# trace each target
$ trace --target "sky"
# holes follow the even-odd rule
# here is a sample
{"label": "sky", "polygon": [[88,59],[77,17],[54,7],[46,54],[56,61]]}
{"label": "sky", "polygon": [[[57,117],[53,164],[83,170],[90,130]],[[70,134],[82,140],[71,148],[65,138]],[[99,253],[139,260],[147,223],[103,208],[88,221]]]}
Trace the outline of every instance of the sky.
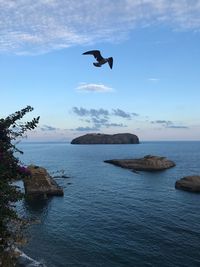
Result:
{"label": "sky", "polygon": [[[124,133],[132,133],[137,135],[141,141],[156,140],[200,140],[200,104],[200,0],[33,0],[0,0],[0,117],[5,117],[29,105],[35,109],[24,117],[24,121],[30,120],[34,117],[40,116],[40,122],[37,129],[28,134],[27,141],[59,141],[70,142],[73,138],[88,133],[103,133],[107,134]],[[104,57],[113,57],[113,70],[106,64],[99,68],[92,66],[96,59],[91,55],[82,55],[86,50],[100,50]]]}

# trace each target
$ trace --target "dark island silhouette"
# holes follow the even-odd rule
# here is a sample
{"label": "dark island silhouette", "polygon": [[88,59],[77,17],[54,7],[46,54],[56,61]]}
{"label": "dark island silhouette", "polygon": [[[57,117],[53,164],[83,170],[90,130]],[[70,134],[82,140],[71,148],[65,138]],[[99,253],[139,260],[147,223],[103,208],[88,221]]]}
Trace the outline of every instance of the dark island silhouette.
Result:
{"label": "dark island silhouette", "polygon": [[93,133],[89,134],[86,134],[82,136],[76,138],[71,141],[71,144],[139,144],[139,139],[136,135],[128,133],[120,133],[111,135],[107,134]]}

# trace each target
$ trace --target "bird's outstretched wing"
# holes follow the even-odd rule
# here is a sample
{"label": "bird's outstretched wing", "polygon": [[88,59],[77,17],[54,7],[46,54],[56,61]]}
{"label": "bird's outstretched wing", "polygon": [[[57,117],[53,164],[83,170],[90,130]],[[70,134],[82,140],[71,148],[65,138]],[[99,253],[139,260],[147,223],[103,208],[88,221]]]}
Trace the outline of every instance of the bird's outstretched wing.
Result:
{"label": "bird's outstretched wing", "polygon": [[82,54],[85,55],[93,55],[94,56],[96,60],[100,62],[103,58],[101,55],[99,50],[90,50],[92,51],[88,51]]}
{"label": "bird's outstretched wing", "polygon": [[113,65],[113,58],[111,57],[109,58],[108,59],[108,63],[111,69],[112,69]]}

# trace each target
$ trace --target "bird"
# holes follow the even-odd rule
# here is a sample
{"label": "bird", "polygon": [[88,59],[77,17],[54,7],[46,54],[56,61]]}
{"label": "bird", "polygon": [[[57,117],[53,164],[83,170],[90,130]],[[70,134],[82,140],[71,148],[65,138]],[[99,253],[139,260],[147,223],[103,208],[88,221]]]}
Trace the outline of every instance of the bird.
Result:
{"label": "bird", "polygon": [[108,63],[110,68],[112,69],[113,65],[113,58],[111,57],[107,58],[103,58],[101,55],[100,51],[98,50],[93,50],[85,52],[84,51],[83,55],[93,55],[97,61],[98,62],[94,62],[93,65],[96,67],[101,67],[103,64]]}

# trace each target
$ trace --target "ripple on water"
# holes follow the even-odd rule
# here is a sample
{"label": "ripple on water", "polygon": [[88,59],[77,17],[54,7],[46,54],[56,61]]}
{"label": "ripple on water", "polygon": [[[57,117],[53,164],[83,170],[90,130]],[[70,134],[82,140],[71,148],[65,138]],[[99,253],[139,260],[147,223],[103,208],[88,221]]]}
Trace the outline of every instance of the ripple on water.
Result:
{"label": "ripple on water", "polygon": [[[200,266],[199,246],[200,234],[199,213],[200,199],[198,194],[191,194],[187,192],[179,191],[174,188],[175,181],[183,176],[200,172],[200,166],[197,160],[200,156],[200,142],[149,142],[138,145],[76,146],[64,144],[27,144],[23,146],[24,155],[22,160],[28,163],[32,162],[45,167],[51,172],[62,169],[72,178],[56,180],[64,187],[65,193],[64,198],[52,198],[46,203],[30,205],[24,202],[20,204],[26,214],[37,217],[42,223],[30,227],[31,240],[24,249],[32,257],[36,259],[44,259],[49,267],[64,267],[69,266],[84,267],[94,267],[102,266],[107,267],[160,266],[164,267],[175,266]],[[177,163],[176,167],[160,173],[146,173],[142,172],[138,174],[104,163],[105,159],[142,157],[149,154],[165,156]]]}

